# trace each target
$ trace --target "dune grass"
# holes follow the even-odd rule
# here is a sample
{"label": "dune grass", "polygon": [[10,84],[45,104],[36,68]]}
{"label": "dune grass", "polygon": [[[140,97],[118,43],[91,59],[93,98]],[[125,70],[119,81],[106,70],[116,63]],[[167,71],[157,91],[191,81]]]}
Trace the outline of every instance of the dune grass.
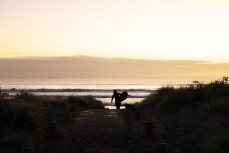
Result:
{"label": "dune grass", "polygon": [[[158,89],[156,93],[150,95],[139,104],[138,107],[145,112],[149,112],[152,114],[158,113],[168,117],[166,118],[171,120],[172,116],[176,116],[170,124],[174,124],[180,126],[180,133],[184,132],[190,131],[189,135],[200,135],[202,136],[196,137],[196,141],[201,144],[202,152],[208,153],[229,152],[229,132],[228,128],[229,124],[229,81],[228,77],[222,77],[224,78],[208,83],[204,84],[200,82],[196,81],[191,84],[183,86],[176,88],[172,86],[163,87]],[[186,123],[193,123],[193,125],[187,126],[179,124],[183,121]],[[203,127],[202,131],[198,131],[198,130],[201,125]],[[204,142],[198,142],[201,137]],[[193,127],[198,127],[196,128],[191,129]],[[194,126],[195,123],[198,126]],[[186,138],[184,136],[180,138]],[[173,131],[177,131],[176,129]],[[206,129],[206,131],[203,130]]]}
{"label": "dune grass", "polygon": [[157,90],[155,94],[150,95],[140,103],[140,107],[147,109],[147,108],[155,110],[166,111],[171,111],[175,109],[177,111],[187,108],[192,109],[196,109],[201,108],[205,110],[212,111],[219,111],[225,113],[227,113],[229,102],[228,103],[229,94],[229,90],[228,77],[223,77],[222,79],[211,82],[207,84],[203,84],[197,81],[193,81],[193,84],[191,84],[183,86],[176,88],[172,86],[163,87]]}
{"label": "dune grass", "polygon": [[101,102],[101,101],[96,100],[94,97],[90,96],[85,96],[81,97],[75,96],[70,96],[70,98],[69,96],[67,100],[68,104],[69,104],[73,106],[78,107],[82,109],[103,109],[104,107],[104,106]]}
{"label": "dune grass", "polygon": [[70,123],[69,114],[71,115],[71,108],[74,107],[78,111],[86,109],[102,109],[104,108],[103,104],[99,101],[90,96],[81,97],[75,96],[68,97],[58,96],[36,96],[22,91],[21,93],[14,96],[10,96],[6,93],[0,92],[0,153],[3,148],[7,149],[14,148],[20,151],[31,142],[34,137],[37,139],[45,139],[50,137],[49,132],[49,122],[55,121],[58,126],[57,131],[54,136],[56,138],[61,138],[61,131],[63,131],[67,128]]}

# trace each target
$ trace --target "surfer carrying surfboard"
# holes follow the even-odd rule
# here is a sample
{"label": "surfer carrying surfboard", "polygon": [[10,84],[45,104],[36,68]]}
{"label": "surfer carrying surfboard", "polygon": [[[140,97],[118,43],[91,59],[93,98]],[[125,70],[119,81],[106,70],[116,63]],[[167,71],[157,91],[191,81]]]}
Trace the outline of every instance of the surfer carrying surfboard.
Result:
{"label": "surfer carrying surfboard", "polygon": [[122,94],[119,93],[115,90],[114,89],[111,101],[111,104],[114,98],[115,100],[115,104],[117,109],[120,109],[121,103],[123,101],[127,98],[128,94],[126,91],[122,92]]}

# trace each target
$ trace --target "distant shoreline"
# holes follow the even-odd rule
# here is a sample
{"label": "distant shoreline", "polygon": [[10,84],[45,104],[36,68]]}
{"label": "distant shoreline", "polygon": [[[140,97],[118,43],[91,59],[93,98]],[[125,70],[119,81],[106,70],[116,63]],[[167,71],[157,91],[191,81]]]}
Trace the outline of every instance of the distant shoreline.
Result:
{"label": "distant shoreline", "polygon": [[[109,108],[115,104],[111,104],[111,98],[113,91],[114,90],[108,89],[62,89],[43,89],[45,88],[39,89],[17,89],[13,88],[11,89],[1,89],[1,93],[2,92],[9,94],[9,96],[14,96],[17,94],[21,94],[19,93],[24,92],[38,96],[53,97],[66,97],[66,98],[70,96],[78,96],[82,97],[87,96],[91,96],[100,101],[106,106]],[[119,92],[127,91],[131,96],[130,96],[122,103],[123,105],[127,103],[130,104],[139,103],[149,95],[155,92],[155,90],[143,89],[117,89],[118,93]]]}

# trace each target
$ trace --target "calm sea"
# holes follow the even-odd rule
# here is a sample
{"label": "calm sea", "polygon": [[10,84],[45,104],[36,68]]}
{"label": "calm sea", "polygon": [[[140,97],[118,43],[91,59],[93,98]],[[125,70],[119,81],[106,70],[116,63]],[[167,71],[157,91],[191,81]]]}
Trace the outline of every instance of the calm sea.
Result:
{"label": "calm sea", "polygon": [[0,86],[2,91],[7,92],[13,95],[23,90],[36,95],[63,95],[67,96],[72,95],[77,95],[82,96],[91,95],[95,97],[96,99],[100,100],[107,106],[111,105],[110,100],[111,102],[111,97],[115,88],[119,92],[127,91],[130,96],[122,104],[129,103],[133,103],[140,102],[148,95],[152,93],[157,89],[163,86],[172,85],[180,85],[184,84],[191,83],[191,80],[126,80],[104,79],[8,79],[4,79],[6,80],[0,79]]}

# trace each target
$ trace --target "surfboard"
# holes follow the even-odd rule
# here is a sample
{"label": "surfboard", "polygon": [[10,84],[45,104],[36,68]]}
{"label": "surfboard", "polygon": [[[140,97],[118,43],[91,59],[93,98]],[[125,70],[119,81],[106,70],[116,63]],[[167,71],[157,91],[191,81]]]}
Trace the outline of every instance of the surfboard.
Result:
{"label": "surfboard", "polygon": [[122,92],[120,96],[120,100],[121,102],[125,100],[127,98],[128,94],[125,90],[124,92]]}

